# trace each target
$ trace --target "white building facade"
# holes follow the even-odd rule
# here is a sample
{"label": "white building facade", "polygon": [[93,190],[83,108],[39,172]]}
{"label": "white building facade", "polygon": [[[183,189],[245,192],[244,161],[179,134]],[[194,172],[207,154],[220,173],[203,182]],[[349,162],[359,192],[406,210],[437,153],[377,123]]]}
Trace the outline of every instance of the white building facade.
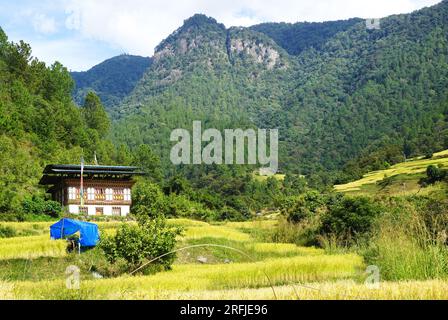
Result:
{"label": "white building facade", "polygon": [[135,183],[131,177],[143,174],[136,171],[137,167],[93,166],[84,166],[82,172],[83,172],[81,180],[81,166],[65,165],[49,165],[44,171],[44,175],[41,180],[40,184],[53,186],[47,191],[52,194],[53,200],[61,203],[66,209],[68,213],[77,215],[96,216],[125,217],[130,214],[132,202],[132,187]]}

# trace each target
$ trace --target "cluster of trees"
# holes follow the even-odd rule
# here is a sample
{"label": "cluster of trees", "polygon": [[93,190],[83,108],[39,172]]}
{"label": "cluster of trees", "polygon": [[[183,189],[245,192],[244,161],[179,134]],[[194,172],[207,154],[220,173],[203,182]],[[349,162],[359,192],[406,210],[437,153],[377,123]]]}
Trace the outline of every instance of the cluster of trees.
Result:
{"label": "cluster of trees", "polygon": [[[139,166],[147,173],[147,179],[152,186],[148,192],[154,194],[153,205],[160,205],[157,209],[167,216],[186,216],[212,220],[226,219],[243,220],[266,208],[273,208],[277,197],[283,193],[299,192],[293,188],[306,184],[301,177],[297,183],[291,175],[284,181],[278,181],[273,178],[264,181],[254,178],[253,171],[257,168],[244,166],[231,168],[225,166],[207,167],[186,167],[168,171],[166,162],[162,162],[157,153],[150,148],[147,141],[143,140],[135,144],[113,144],[108,138],[111,127],[111,122],[98,96],[92,92],[87,94],[81,108],[75,105],[70,97],[73,87],[73,82],[67,70],[59,62],[50,67],[39,61],[31,58],[31,48],[24,43],[16,44],[8,42],[6,35],[2,32],[0,64],[2,71],[1,75],[0,136],[1,161],[0,180],[2,187],[0,193],[0,213],[19,213],[23,212],[55,216],[60,213],[61,208],[55,208],[54,203],[45,200],[44,190],[37,185],[43,168],[47,163],[78,163],[82,153],[89,162],[95,151],[101,163]],[[215,118],[216,126],[226,126],[220,118],[216,113]],[[204,92],[201,96],[204,100],[211,98]],[[138,187],[135,193],[137,198],[140,192]],[[155,144],[161,148],[165,145],[161,143]],[[132,134],[132,130],[126,130],[126,134]],[[180,109],[176,117],[181,118]],[[194,118],[192,110],[190,117]]]}
{"label": "cluster of trees", "polygon": [[275,211],[282,198],[289,195],[297,195],[307,189],[306,180],[301,177],[289,175],[283,180],[272,177],[265,180],[259,179],[248,170],[245,174],[234,171],[225,166],[221,166],[213,170],[208,170],[206,175],[199,170],[196,177],[193,172],[188,175],[180,172],[158,183],[144,178],[135,185],[133,192],[133,206],[132,211],[136,216],[144,214],[156,218],[160,213],[166,217],[183,217],[211,221],[227,220],[234,221],[243,221],[255,217],[257,213],[270,210]]}
{"label": "cluster of trees", "polygon": [[142,147],[134,158],[131,152],[121,146],[116,147],[108,138],[111,126],[111,122],[98,96],[93,93],[87,95],[81,107],[73,103],[72,94],[74,83],[67,69],[57,62],[50,66],[32,57],[31,47],[24,42],[14,43],[9,41],[5,33],[0,28],[0,213],[11,215],[23,213],[56,215],[56,211],[62,211],[49,202],[45,202],[44,190],[37,185],[43,169],[48,163],[79,163],[82,154],[90,162],[95,151],[102,163],[117,164],[128,162],[150,167],[152,163],[148,164],[151,152]]}
{"label": "cluster of trees", "polygon": [[307,49],[312,48],[318,50],[322,50],[327,41],[328,41],[338,33],[348,30],[351,27],[356,24],[365,21],[356,17],[352,19],[318,23],[300,22],[292,24],[290,23],[264,23],[250,27],[250,29],[266,34],[287,51],[290,55],[297,55]]}
{"label": "cluster of trees", "polygon": [[384,209],[382,204],[369,197],[355,197],[332,193],[321,193],[314,190],[310,190],[300,195],[286,197],[281,204],[281,213],[289,223],[301,226],[300,230],[294,234],[293,241],[303,245],[320,245],[320,237],[325,236],[327,237],[332,236],[341,244],[354,244],[358,241],[365,240],[370,234],[375,220],[381,213]]}

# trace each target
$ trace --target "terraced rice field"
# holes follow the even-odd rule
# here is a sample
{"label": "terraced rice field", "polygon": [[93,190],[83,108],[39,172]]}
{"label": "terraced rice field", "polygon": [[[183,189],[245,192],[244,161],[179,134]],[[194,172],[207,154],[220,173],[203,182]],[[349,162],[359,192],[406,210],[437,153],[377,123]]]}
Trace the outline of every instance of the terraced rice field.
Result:
{"label": "terraced rice field", "polygon": [[341,185],[337,185],[334,187],[337,192],[352,192],[361,191],[361,189],[377,183],[388,177],[392,177],[400,175],[416,175],[424,173],[429,165],[448,167],[448,150],[447,150],[434,154],[432,159],[426,159],[418,158],[392,166],[388,169],[370,172],[361,179],[356,181]]}
{"label": "terraced rice field", "polygon": [[[64,241],[52,241],[45,235],[0,239],[0,271],[0,299],[266,299],[448,299],[448,282],[439,281],[388,283],[382,283],[379,289],[371,289],[364,285],[365,273],[365,266],[361,258],[354,254],[340,254],[330,255],[321,249],[299,247],[289,244],[258,242],[254,236],[259,230],[268,230],[276,225],[276,221],[258,221],[239,223],[226,223],[214,225],[185,219],[170,220],[171,224],[184,226],[186,231],[179,243],[179,247],[202,244],[216,245],[216,247],[205,247],[182,251],[178,256],[172,270],[147,276],[132,276],[126,275],[115,278],[96,279],[90,275],[82,274],[80,290],[70,290],[66,288],[66,279],[65,268],[79,258],[66,254]],[[49,224],[41,223],[38,228],[33,224],[20,224],[15,226],[25,232],[29,229],[38,230],[46,230]],[[111,231],[118,225],[102,223],[101,228]],[[198,256],[207,257],[207,263],[198,263]],[[223,248],[227,246],[237,250],[234,251]],[[239,253],[241,250],[246,256]]]}

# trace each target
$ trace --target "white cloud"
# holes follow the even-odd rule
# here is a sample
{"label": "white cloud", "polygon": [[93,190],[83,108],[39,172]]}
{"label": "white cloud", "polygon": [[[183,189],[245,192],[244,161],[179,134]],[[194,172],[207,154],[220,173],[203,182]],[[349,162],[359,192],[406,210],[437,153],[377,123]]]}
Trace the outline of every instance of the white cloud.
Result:
{"label": "white cloud", "polygon": [[180,26],[185,19],[196,13],[204,13],[215,18],[227,26],[247,26],[262,22],[271,21],[277,22],[320,21],[343,19],[354,17],[382,17],[393,14],[410,12],[425,6],[435,4],[441,0],[320,0],[316,1],[300,0],[239,0],[215,1],[203,0],[165,1],[130,0],[126,1],[118,0],[98,0],[94,1],[76,0],[69,0],[66,8],[68,15],[66,21],[66,27],[77,30],[87,37],[107,42],[119,47],[124,51],[147,56],[152,55],[154,47],[163,39]]}
{"label": "white cloud", "polygon": [[70,70],[77,71],[86,70],[99,63],[111,57],[113,54],[105,50],[98,50],[98,47],[96,43],[88,42],[81,39],[60,39],[48,41],[43,39],[37,40],[27,40],[31,45],[33,52],[33,56],[38,58],[40,60],[51,64],[55,61],[59,61]]}
{"label": "white cloud", "polygon": [[[13,1],[0,0],[0,16],[3,25],[15,39],[23,39],[31,43],[36,56],[47,62],[58,60],[74,70],[83,70],[119,53],[128,53],[146,56],[151,56],[155,47],[172,32],[182,25],[183,21],[196,13],[203,13],[216,19],[227,26],[248,26],[263,22],[327,21],[357,17],[367,18],[382,17],[393,14],[406,13],[440,2],[440,0],[277,0],[142,0],[43,0],[39,1],[25,0]],[[6,16],[4,12],[17,12]]]}
{"label": "white cloud", "polygon": [[53,18],[49,17],[42,13],[36,13],[31,17],[32,23],[34,30],[38,32],[38,33],[47,34],[51,34],[57,32],[57,27],[56,20]]}

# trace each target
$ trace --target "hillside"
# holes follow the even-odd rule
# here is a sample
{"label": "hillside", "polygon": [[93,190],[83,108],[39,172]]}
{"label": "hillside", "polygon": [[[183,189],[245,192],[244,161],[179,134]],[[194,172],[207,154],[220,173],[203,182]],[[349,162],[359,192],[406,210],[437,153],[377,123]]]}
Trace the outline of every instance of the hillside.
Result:
{"label": "hillside", "polygon": [[134,88],[146,70],[151,64],[151,59],[139,56],[125,55],[121,55],[107,60],[87,71],[83,72],[70,72],[75,82],[75,89],[73,94],[75,102],[79,105],[83,104],[86,94],[90,91],[94,91],[101,99],[103,104],[108,108],[118,105]]}
{"label": "hillside", "polygon": [[31,47],[23,42],[15,43],[9,42],[5,33],[0,27],[0,213],[14,213],[21,210],[21,202],[24,198],[43,194],[43,190],[37,186],[43,169],[47,163],[78,163],[84,153],[87,162],[91,159],[96,149],[103,159],[110,159],[109,155],[115,151],[111,143],[104,139],[98,130],[86,122],[85,117],[89,112],[79,108],[73,103],[71,95],[73,87],[73,81],[67,69],[57,62],[50,66],[32,57]]}
{"label": "hillside", "polygon": [[432,187],[422,188],[419,184],[419,180],[425,177],[427,168],[431,165],[446,169],[448,166],[448,150],[434,154],[429,160],[422,157],[415,158],[405,162],[394,165],[387,169],[370,172],[364,175],[362,179],[341,185],[334,186],[335,191],[355,195],[400,195],[423,194],[443,188],[443,185]]}
{"label": "hillside", "polygon": [[299,23],[264,23],[251,27],[252,30],[265,34],[270,37],[279,45],[292,55],[298,55],[311,47],[319,51],[323,49],[324,45],[338,33],[341,32],[346,31],[358,23],[363,22],[364,19],[354,18],[347,20],[333,21],[318,23],[301,22]]}
{"label": "hillside", "polygon": [[[397,145],[407,158],[448,148],[446,136],[448,107],[448,2],[444,1],[437,5],[410,14],[390,16],[381,20],[381,30],[367,30],[364,22],[351,21],[344,24],[327,25],[335,32],[325,33],[325,41],[317,40],[305,48],[288,48],[275,31],[276,27],[233,28],[227,29],[215,20],[201,15],[194,16],[157,47],[152,64],[134,90],[112,113],[118,120],[113,130],[115,142],[126,144],[132,148],[142,143],[150,144],[161,157],[163,163],[167,163],[170,149],[169,134],[174,128],[190,128],[193,120],[202,120],[208,127],[223,128],[278,128],[280,132],[280,165],[282,171],[309,175],[316,172],[340,170],[348,161],[366,151],[373,152],[385,145]],[[307,28],[291,28],[299,33],[307,32]]]}

